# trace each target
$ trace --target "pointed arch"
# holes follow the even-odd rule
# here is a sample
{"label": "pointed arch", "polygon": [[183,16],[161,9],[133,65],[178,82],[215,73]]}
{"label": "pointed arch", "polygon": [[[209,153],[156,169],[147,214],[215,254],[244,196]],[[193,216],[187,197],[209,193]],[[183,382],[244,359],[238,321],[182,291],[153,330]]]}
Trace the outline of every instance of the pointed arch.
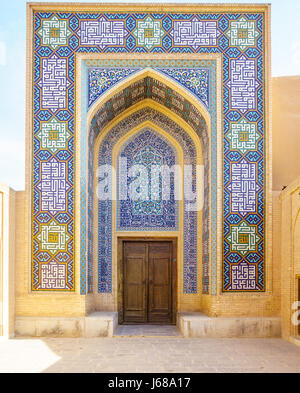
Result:
{"label": "pointed arch", "polygon": [[[101,144],[105,147],[105,151],[113,148],[108,145],[113,144],[114,153],[111,157],[111,161],[116,166],[116,155],[123,142],[130,138],[133,135],[139,132],[142,127],[150,127],[161,134],[171,142],[171,144],[177,146],[176,149],[180,151],[185,151],[186,159],[186,163],[191,163],[191,157],[188,159],[190,146],[194,146],[195,163],[201,164],[203,163],[201,143],[199,137],[191,127],[187,126],[189,132],[183,127],[175,124],[174,117],[171,121],[168,116],[173,116],[171,111],[166,112],[162,106],[156,103],[151,100],[147,100],[147,106],[144,101],[136,104],[134,108],[129,108],[124,112],[110,122],[98,135],[94,144],[95,149],[94,156],[94,165],[96,165],[98,155],[101,156]],[[199,245],[197,248],[197,241],[192,243],[190,250],[195,246],[196,257],[194,267],[197,271],[190,274],[191,280],[195,279],[195,283],[190,282],[190,288],[196,284],[196,288],[193,293],[201,293],[201,284],[197,287],[197,277],[201,275],[201,263],[196,263],[202,260],[204,249],[200,244],[202,240],[202,212],[193,218],[190,217],[189,223],[194,226],[194,230],[190,230],[186,227],[186,235],[183,239],[183,225],[180,226],[180,232],[173,231],[172,235],[180,236],[179,243],[182,254],[179,258],[181,264],[179,271],[183,278],[183,271],[184,249],[189,249],[182,244],[188,242],[187,238],[190,233],[195,233],[195,239],[198,239]],[[116,230],[115,218],[112,223],[112,244],[117,245],[116,234],[120,235],[120,232]],[[165,117],[170,123],[169,128],[164,130],[162,125],[158,125],[159,120],[158,117]],[[112,270],[108,272],[116,283],[117,277],[116,268],[117,264],[115,260],[112,263]],[[139,112],[139,111],[149,111],[145,116],[138,120]],[[112,217],[116,217],[116,210],[113,202],[111,207],[112,211]],[[186,135],[186,140],[177,137],[180,132]],[[94,244],[94,254],[95,256],[100,247]],[[181,218],[185,214],[181,205]],[[131,125],[130,118],[132,118],[136,121]],[[94,218],[99,213],[94,209]],[[159,235],[159,233],[150,231],[151,234]],[[181,125],[186,126],[185,122],[181,120]],[[156,112],[151,117],[150,111]],[[94,275],[98,274],[97,273],[94,266]],[[104,292],[103,299],[108,296]],[[110,213],[104,215],[110,218]],[[94,260],[94,265],[96,265],[98,260]],[[115,298],[116,294],[112,292],[112,296]],[[197,236],[195,230],[200,231]],[[179,283],[183,286],[183,279]],[[165,113],[159,112],[163,109]],[[185,288],[184,292],[189,290]],[[181,159],[181,163],[185,162]],[[183,224],[183,217],[181,221]],[[100,225],[98,221],[97,225]]]}
{"label": "pointed arch", "polygon": [[210,114],[201,101],[195,97],[193,93],[189,91],[185,88],[178,82],[166,75],[150,67],[147,67],[125,78],[118,82],[99,97],[91,107],[88,112],[87,116],[87,120],[88,126],[100,108],[106,104],[110,100],[119,93],[132,85],[137,83],[142,80],[146,78],[152,78],[160,82],[165,85],[173,91],[177,92],[180,95],[186,100],[190,102],[199,112],[203,117],[208,128],[210,128],[211,122]]}

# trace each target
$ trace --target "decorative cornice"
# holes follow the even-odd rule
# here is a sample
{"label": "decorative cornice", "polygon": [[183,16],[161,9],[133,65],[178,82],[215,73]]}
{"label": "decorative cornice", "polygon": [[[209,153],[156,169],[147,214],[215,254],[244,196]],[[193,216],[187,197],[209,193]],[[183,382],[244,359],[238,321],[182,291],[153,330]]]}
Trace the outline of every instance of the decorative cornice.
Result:
{"label": "decorative cornice", "polygon": [[202,13],[223,12],[232,13],[239,12],[260,12],[265,13],[271,8],[271,4],[213,4],[209,3],[197,4],[172,3],[168,4],[167,3],[163,4],[143,3],[139,4],[127,3],[104,3],[100,4],[96,3],[42,3],[31,3],[27,3],[27,7],[35,11],[51,11],[55,12],[66,11],[70,12],[73,11],[79,12],[83,11],[88,12],[125,12],[129,13],[134,12],[186,12],[194,13],[198,11]]}

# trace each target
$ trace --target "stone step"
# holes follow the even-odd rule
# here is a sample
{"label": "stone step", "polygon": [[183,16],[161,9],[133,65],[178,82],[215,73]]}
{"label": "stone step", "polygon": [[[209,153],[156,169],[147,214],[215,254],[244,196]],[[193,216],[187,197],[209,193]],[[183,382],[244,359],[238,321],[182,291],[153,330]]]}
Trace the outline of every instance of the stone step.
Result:
{"label": "stone step", "polygon": [[117,338],[126,337],[165,337],[178,338],[182,337],[182,336],[177,326],[171,325],[147,325],[139,324],[137,325],[119,325],[116,330],[113,336]]}
{"label": "stone step", "polygon": [[199,312],[190,312],[188,313],[178,313],[177,320],[178,325],[181,332],[184,337],[193,338],[239,338],[243,337],[252,338],[270,338],[281,337],[281,319],[276,317],[263,317],[259,318],[243,317],[211,317]]}

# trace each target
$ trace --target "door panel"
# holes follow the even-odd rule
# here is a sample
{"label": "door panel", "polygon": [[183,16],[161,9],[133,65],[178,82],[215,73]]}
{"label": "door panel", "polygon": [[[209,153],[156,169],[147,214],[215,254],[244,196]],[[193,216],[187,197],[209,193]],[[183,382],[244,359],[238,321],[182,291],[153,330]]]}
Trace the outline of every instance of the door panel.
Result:
{"label": "door panel", "polygon": [[127,242],[124,247],[124,321],[129,322],[147,322],[146,293],[146,281],[147,259],[146,260],[147,252],[147,245],[143,243],[132,243]]}
{"label": "door panel", "polygon": [[171,322],[172,307],[171,288],[171,243],[157,243],[159,242],[149,244],[149,297],[148,318],[149,322]]}
{"label": "door panel", "polygon": [[129,241],[124,243],[123,253],[124,269],[124,323],[172,323],[172,242],[155,242],[151,241],[147,242]]}

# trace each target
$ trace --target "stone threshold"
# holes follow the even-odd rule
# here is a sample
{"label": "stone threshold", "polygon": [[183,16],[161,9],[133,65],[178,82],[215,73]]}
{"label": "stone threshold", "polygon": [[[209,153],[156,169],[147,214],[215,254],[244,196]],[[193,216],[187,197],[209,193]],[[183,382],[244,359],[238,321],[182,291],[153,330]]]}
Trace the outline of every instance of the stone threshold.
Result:
{"label": "stone threshold", "polygon": [[178,338],[183,337],[179,330],[177,326],[171,325],[159,325],[147,324],[127,325],[118,325],[113,337],[119,338],[124,337],[165,337]]}

